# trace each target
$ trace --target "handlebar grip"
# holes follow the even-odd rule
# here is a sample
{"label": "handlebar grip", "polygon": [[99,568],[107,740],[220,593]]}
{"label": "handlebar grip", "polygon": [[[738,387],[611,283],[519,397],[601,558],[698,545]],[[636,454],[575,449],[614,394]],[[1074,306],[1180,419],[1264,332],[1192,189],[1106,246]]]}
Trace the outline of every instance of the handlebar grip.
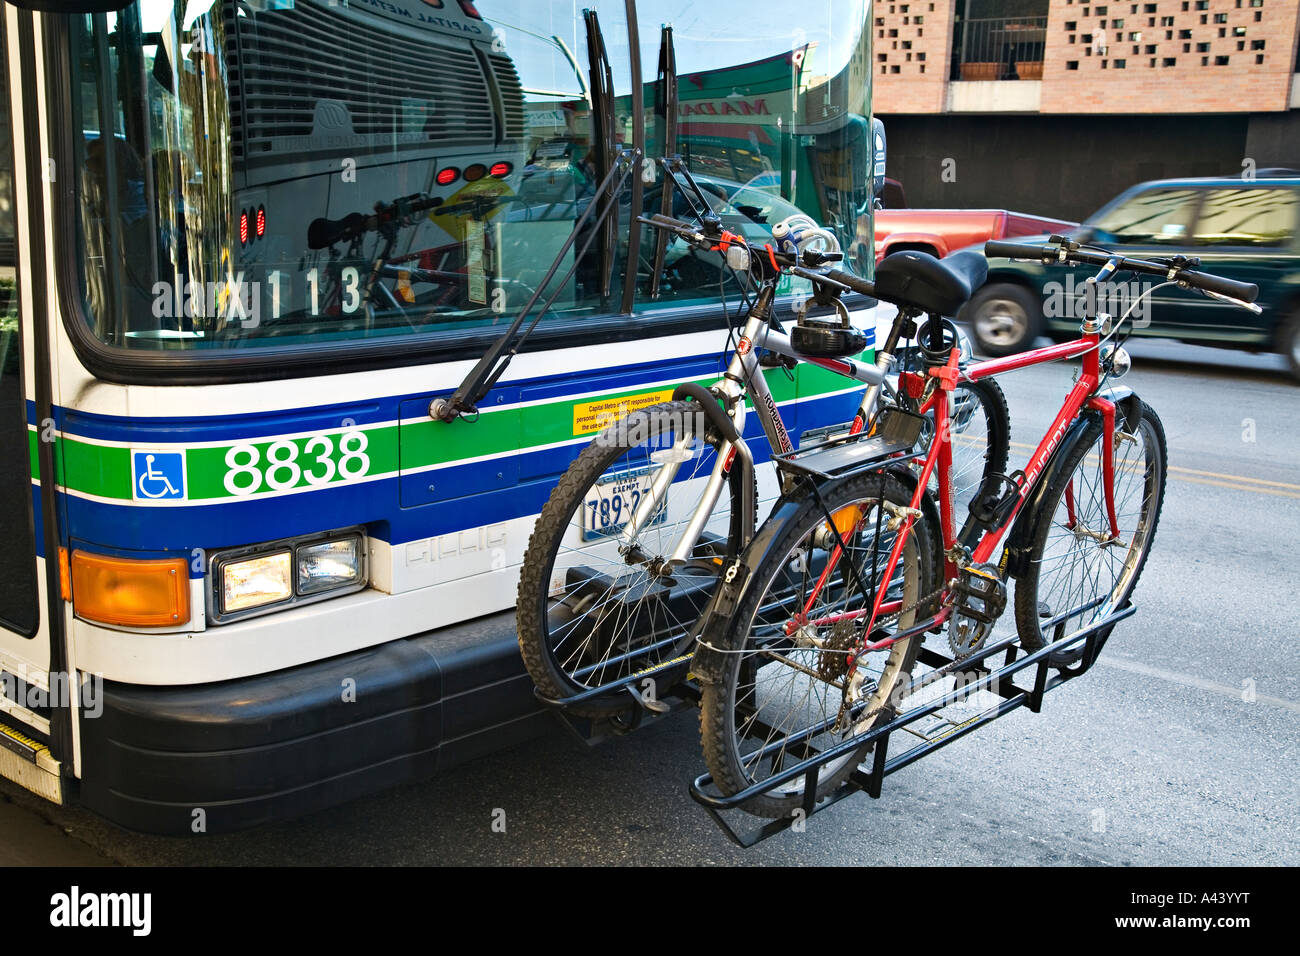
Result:
{"label": "handlebar grip", "polygon": [[1046,246],[998,240],[990,240],[985,243],[984,253],[987,258],[1012,258],[1044,260],[1044,255],[1052,251]]}
{"label": "handlebar grip", "polygon": [[325,218],[317,218],[309,224],[307,234],[307,246],[312,249],[323,249],[341,240],[359,235],[365,231],[367,217],[360,213],[352,213],[336,221]]}
{"label": "handlebar grip", "polygon": [[874,284],[855,275],[841,270],[830,269],[825,274],[827,278],[848,287],[853,291],[868,296],[875,297],[876,293]]}
{"label": "handlebar grip", "polygon": [[1259,291],[1257,284],[1240,282],[1219,276],[1195,271],[1185,270],[1178,273],[1177,278],[1195,288],[1217,293],[1247,303],[1253,303]]}

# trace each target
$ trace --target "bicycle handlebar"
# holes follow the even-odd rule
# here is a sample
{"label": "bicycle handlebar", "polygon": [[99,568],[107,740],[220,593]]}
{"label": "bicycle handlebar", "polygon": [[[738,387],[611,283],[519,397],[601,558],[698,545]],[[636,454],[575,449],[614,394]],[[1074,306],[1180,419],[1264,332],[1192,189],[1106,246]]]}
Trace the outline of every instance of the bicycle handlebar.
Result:
{"label": "bicycle handlebar", "polygon": [[1045,265],[1075,263],[1104,266],[1115,259],[1117,271],[1129,271],[1166,278],[1195,289],[1235,300],[1246,306],[1254,302],[1259,290],[1257,285],[1193,270],[1190,266],[1199,265],[1199,259],[1176,257],[1169,259],[1137,259],[1097,252],[1091,252],[1061,244],[1069,241],[1054,235],[1048,243],[1043,245],[997,240],[988,240],[984,249],[986,257],[995,258],[1000,257],[1036,260]]}
{"label": "bicycle handlebar", "polygon": [[769,264],[777,266],[776,271],[788,269],[824,288],[837,293],[847,290],[873,297],[877,295],[874,284],[845,271],[824,267],[826,262],[838,260],[838,255],[833,259],[815,252],[805,252],[802,257],[779,251],[770,245],[756,249],[742,236],[724,231],[718,236],[711,236],[689,223],[660,214],[655,215],[638,217],[638,221],[643,224],[673,232],[688,243],[705,251],[724,251],[733,246],[743,247],[749,254],[752,272],[760,279],[771,278]]}

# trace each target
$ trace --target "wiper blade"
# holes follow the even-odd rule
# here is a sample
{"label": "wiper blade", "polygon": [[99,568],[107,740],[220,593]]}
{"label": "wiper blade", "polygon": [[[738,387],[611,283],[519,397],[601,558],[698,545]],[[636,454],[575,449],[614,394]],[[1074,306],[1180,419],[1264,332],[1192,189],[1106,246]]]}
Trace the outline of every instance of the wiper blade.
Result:
{"label": "wiper blade", "polygon": [[[596,11],[587,8],[583,13],[587,35],[592,103],[593,143],[595,148],[598,177],[603,177],[612,170],[617,150],[615,135],[616,123],[612,71]],[[617,244],[617,194],[600,198],[601,208],[600,283],[602,308],[607,306],[610,293],[614,255]]]}
{"label": "wiper blade", "polygon": [[[655,113],[661,124],[662,138],[662,148],[665,155],[678,159],[676,152],[678,109],[678,92],[675,53],[672,27],[665,25],[662,29],[656,90]],[[666,230],[656,230],[657,234],[650,283],[650,296],[653,301],[659,297],[669,235]],[[673,190],[666,174],[662,184],[660,207],[660,215],[671,217],[672,213]]]}

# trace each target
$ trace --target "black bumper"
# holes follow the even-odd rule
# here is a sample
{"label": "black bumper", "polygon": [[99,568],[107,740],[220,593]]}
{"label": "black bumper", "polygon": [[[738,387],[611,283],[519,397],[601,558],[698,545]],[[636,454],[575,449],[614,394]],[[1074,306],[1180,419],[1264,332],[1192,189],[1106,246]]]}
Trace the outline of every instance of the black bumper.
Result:
{"label": "black bumper", "polygon": [[195,686],[151,687],[105,681],[103,714],[81,720],[82,804],[112,821],[135,831],[172,835],[231,831],[294,817],[414,779],[538,735],[554,726],[553,719],[538,709],[515,640],[513,611],[316,663],[251,678]]}

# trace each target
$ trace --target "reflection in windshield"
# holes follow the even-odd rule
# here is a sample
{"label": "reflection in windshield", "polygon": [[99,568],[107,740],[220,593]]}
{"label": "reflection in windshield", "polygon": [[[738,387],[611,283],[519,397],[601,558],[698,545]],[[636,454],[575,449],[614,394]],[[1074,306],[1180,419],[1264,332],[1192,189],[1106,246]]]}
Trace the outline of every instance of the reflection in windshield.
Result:
{"label": "reflection in windshield", "polygon": [[[73,17],[70,38],[78,92],[74,99],[88,316],[101,340],[128,348],[233,348],[422,334],[453,336],[503,323],[531,296],[588,205],[609,161],[596,142],[588,36],[574,8],[512,0],[433,4],[420,0],[246,0],[214,3],[150,0],[115,13]],[[834,0],[794,29],[729,43],[728,20],[693,3],[642,13],[642,44],[658,43],[649,21],[677,17],[678,136],[668,151],[647,119],[647,154],[679,152],[716,202],[728,228],[763,241],[775,222],[801,211],[838,232],[846,249],[869,199],[870,160],[864,4]],[[664,259],[658,300],[649,297],[654,245],[646,233],[628,270],[631,189],[620,196],[619,237],[602,270],[597,244],[578,262],[571,247],[557,274],[573,273],[558,291],[552,322],[615,308],[630,270],[638,308],[717,300],[723,275],[717,255],[672,248]],[[600,15],[613,78],[613,142],[633,142],[623,3],[589,3]],[[770,4],[775,24],[791,23],[787,5],[755,0],[743,5],[748,23]],[[644,182],[642,212],[658,211],[663,182]],[[653,70],[644,78],[647,105],[654,97]],[[653,65],[659,51],[643,49],[641,62]]]}

